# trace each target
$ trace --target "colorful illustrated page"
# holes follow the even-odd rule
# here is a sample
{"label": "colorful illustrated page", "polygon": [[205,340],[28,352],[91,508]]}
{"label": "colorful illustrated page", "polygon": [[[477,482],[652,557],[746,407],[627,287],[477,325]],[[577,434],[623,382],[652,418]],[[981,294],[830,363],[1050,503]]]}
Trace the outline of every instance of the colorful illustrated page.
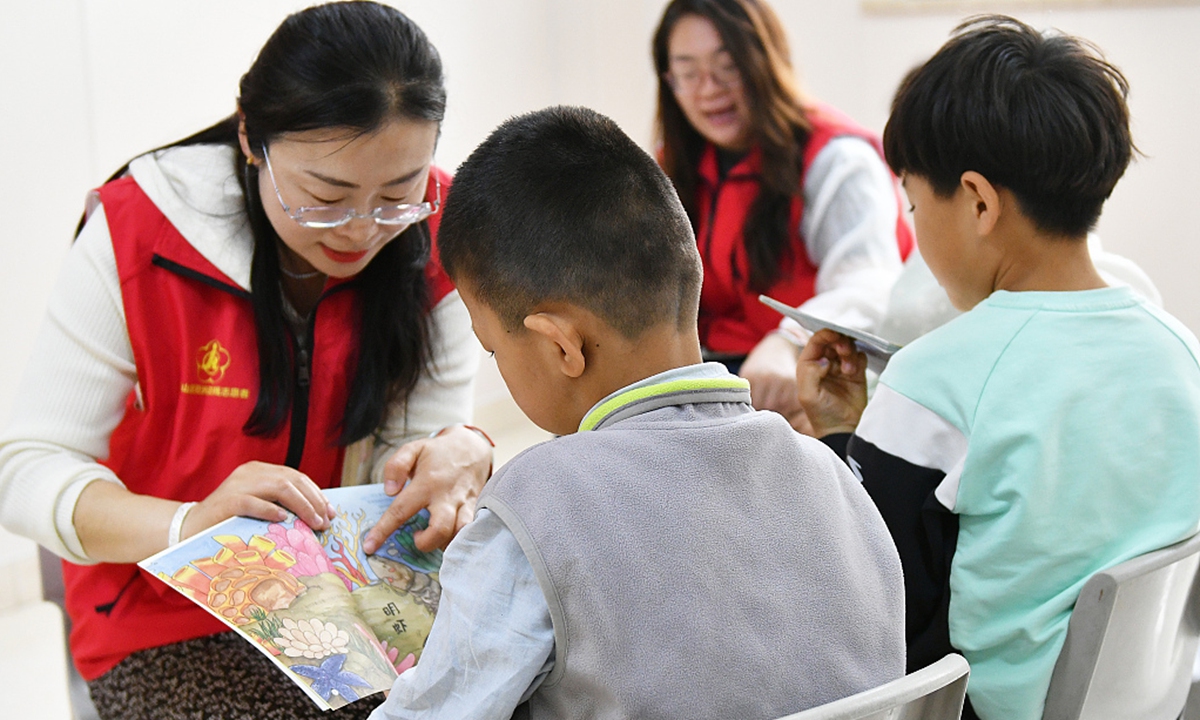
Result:
{"label": "colorful illustrated page", "polygon": [[411,534],[427,526],[428,515],[424,510],[395,532],[373,556],[362,552],[362,540],[392,501],[378,484],[325,490],[337,513],[329,531],[315,532],[293,515],[280,524],[240,517],[225,521],[138,564],[216,616],[264,652],[323,709],[336,709],[365,696],[388,689],[399,672],[415,664],[430,630],[440,594],[438,579],[442,551],[425,553],[416,549]]}

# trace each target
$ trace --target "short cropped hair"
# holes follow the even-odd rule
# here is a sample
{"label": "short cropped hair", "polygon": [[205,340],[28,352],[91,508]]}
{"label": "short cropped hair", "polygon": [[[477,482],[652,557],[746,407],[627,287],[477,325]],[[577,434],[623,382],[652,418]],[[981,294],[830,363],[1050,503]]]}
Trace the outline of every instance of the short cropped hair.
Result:
{"label": "short cropped hair", "polygon": [[1063,34],[1040,32],[1010,17],[983,16],[967,20],[954,31],[951,39],[928,61],[908,74],[897,92],[883,138],[887,162],[897,174],[908,172],[925,179],[939,196],[948,197],[957,190],[962,173],[973,170],[1012,192],[1023,212],[1043,233],[1080,238],[1097,223],[1102,207],[1135,153],[1129,126],[1128,83],[1120,71],[1104,59],[1098,49],[1086,41]]}
{"label": "short cropped hair", "polygon": [[610,119],[584,107],[552,107],[504,121],[459,167],[448,196],[437,239],[443,266],[453,280],[468,279],[476,296],[495,312],[508,329],[516,329],[537,306],[558,300],[585,308],[630,339],[668,320],[680,328],[696,320],[702,271],[691,225],[672,185],[657,163]]}

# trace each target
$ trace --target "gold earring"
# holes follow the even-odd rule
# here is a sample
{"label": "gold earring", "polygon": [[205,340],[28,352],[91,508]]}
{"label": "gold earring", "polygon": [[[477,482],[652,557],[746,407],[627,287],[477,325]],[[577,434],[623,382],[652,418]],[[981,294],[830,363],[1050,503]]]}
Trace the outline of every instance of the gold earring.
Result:
{"label": "gold earring", "polygon": [[247,156],[247,157],[246,161],[247,165],[252,166],[255,164],[255,158],[251,155],[252,156]]}

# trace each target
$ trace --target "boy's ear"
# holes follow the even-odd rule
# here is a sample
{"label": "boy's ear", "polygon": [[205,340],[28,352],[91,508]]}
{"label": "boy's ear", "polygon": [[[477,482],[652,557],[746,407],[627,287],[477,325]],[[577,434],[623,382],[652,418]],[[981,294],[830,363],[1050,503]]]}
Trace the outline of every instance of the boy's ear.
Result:
{"label": "boy's ear", "polygon": [[960,177],[960,185],[971,208],[972,218],[975,225],[976,234],[982,237],[990,234],[998,222],[1002,211],[1001,197],[999,191],[980,173],[973,171],[967,171]]}
{"label": "boy's ear", "polygon": [[586,364],[583,349],[584,339],[575,324],[566,315],[550,312],[538,312],[524,317],[524,327],[550,342],[550,352],[557,354],[555,361],[563,375],[572,378],[578,378],[583,374]]}

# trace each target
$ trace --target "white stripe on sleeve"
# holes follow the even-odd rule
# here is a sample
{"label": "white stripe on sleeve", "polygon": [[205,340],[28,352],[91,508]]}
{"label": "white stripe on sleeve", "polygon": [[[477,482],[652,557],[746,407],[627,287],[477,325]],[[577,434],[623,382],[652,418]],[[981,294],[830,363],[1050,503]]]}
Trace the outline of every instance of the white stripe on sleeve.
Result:
{"label": "white stripe on sleeve", "polygon": [[886,453],[918,466],[936,469],[945,473],[945,478],[935,491],[936,498],[948,509],[954,510],[958,487],[967,450],[967,437],[955,426],[931,410],[880,382],[854,434]]}

